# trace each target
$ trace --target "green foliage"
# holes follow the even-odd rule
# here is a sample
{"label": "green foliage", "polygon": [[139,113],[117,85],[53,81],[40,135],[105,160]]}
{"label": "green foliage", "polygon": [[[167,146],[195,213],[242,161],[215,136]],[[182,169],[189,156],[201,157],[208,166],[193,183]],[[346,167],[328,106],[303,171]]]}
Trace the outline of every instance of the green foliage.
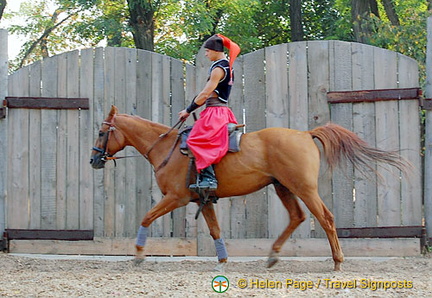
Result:
{"label": "green foliage", "polygon": [[426,59],[427,29],[427,18],[432,15],[430,11],[425,10],[421,11],[412,7],[405,10],[406,15],[402,19],[401,26],[393,26],[386,20],[379,19],[375,16],[371,16],[371,21],[374,26],[374,32],[370,39],[370,43],[375,46],[387,49],[401,53],[414,59],[419,63],[421,86],[424,86],[426,77],[426,71],[425,67]]}
{"label": "green foliage", "polygon": [[[289,0],[188,0],[182,1],[172,0],[29,0],[24,2],[19,13],[6,17],[25,19],[25,25],[13,25],[9,29],[12,34],[18,34],[25,37],[27,41],[22,48],[19,58],[11,64],[18,68],[20,60],[25,58],[25,64],[39,59],[44,55],[51,55],[77,48],[108,45],[112,46],[135,47],[130,24],[130,9],[138,6],[154,11],[154,35],[155,51],[174,57],[192,61],[205,39],[216,33],[221,33],[233,39],[241,46],[243,54],[268,46],[291,41],[291,25],[289,15]],[[426,18],[431,15],[427,10],[427,0],[394,0],[396,11],[401,22],[400,26],[392,26],[386,15],[382,2],[378,0],[379,17],[373,15],[368,19],[374,30],[370,39],[370,44],[403,53],[419,61],[421,71],[424,73],[426,37]],[[331,39],[350,41],[354,40],[351,16],[351,0],[304,0],[302,4],[303,31],[306,40]]]}

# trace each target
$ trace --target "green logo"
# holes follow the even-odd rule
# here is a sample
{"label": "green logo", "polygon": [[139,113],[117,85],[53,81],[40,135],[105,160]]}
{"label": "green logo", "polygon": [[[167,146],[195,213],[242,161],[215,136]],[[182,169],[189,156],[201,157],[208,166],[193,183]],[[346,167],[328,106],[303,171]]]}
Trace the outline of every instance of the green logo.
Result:
{"label": "green logo", "polygon": [[223,293],[227,291],[229,287],[229,281],[225,276],[219,275],[212,279],[212,287],[215,292],[219,293]]}

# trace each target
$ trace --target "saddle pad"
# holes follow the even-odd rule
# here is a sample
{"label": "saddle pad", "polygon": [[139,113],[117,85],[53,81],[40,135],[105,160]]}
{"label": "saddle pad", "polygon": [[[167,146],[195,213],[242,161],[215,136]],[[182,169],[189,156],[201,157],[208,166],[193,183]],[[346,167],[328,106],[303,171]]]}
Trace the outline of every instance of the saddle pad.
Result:
{"label": "saddle pad", "polygon": [[[233,123],[229,123],[228,125],[229,141],[229,147],[228,152],[236,152],[240,151],[240,145],[241,137],[243,134],[240,130],[241,124],[240,126]],[[181,136],[180,150],[182,154],[187,155],[189,150],[188,149],[187,142],[186,142],[190,132],[193,126],[185,126],[179,133]]]}

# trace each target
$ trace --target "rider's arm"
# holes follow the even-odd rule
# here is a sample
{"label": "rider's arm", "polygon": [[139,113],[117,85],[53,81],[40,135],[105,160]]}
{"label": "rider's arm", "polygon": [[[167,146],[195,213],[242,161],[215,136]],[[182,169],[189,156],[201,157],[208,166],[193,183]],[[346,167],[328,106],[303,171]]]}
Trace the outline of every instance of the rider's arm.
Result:
{"label": "rider's arm", "polygon": [[188,108],[183,110],[179,112],[179,117],[180,119],[189,117],[190,112],[194,111],[194,107],[196,108],[204,104],[207,99],[207,98],[211,97],[212,94],[221,80],[222,80],[225,75],[224,71],[221,67],[216,67],[216,68],[212,70],[210,77],[202,91],[196,96],[191,104]]}

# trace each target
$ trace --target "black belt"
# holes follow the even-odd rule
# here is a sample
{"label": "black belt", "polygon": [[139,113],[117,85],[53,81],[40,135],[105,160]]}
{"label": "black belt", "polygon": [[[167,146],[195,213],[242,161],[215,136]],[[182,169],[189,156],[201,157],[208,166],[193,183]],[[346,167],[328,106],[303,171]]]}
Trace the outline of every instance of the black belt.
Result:
{"label": "black belt", "polygon": [[222,107],[227,106],[229,105],[225,102],[223,102],[217,97],[211,97],[206,100],[206,107]]}

